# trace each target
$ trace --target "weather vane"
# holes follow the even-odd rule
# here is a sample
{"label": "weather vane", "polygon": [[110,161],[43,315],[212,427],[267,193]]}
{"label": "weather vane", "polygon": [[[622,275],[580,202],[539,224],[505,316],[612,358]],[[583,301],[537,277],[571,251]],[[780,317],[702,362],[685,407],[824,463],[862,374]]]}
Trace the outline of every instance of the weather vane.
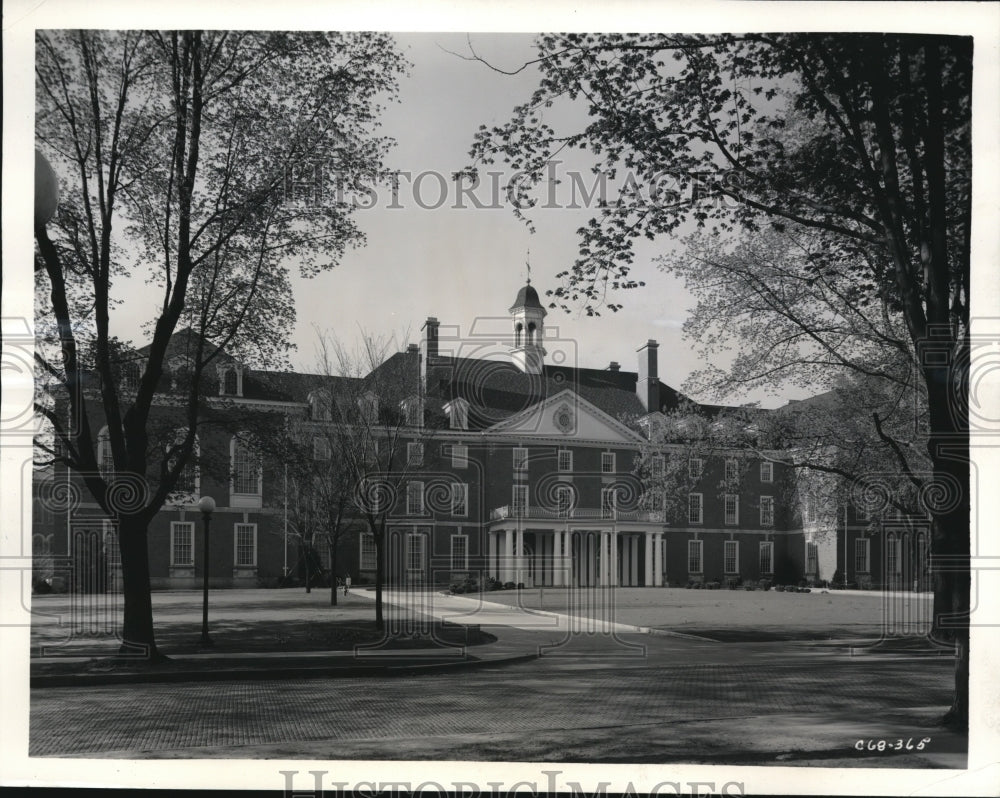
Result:
{"label": "weather vane", "polygon": [[530,284],[531,280],[530,251],[530,246],[527,250],[526,263],[527,274],[526,281],[527,284]]}

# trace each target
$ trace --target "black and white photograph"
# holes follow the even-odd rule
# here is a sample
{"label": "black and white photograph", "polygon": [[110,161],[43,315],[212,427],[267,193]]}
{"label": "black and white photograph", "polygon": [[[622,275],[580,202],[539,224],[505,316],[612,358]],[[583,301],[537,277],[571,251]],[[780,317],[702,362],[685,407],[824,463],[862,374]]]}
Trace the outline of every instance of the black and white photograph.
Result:
{"label": "black and white photograph", "polygon": [[1000,437],[1000,7],[975,3],[612,3],[413,6],[330,2],[11,3],[4,9],[3,292],[0,631],[4,660],[2,786],[263,789],[290,796],[327,794],[996,795],[1000,789],[997,485]]}

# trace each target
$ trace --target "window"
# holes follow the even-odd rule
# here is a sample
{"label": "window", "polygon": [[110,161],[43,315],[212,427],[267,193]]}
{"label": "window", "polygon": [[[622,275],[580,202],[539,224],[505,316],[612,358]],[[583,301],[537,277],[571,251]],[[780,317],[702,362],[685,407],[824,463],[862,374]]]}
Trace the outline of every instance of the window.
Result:
{"label": "window", "polygon": [[615,461],[615,454],[610,452],[603,452],[601,459],[601,470],[602,474],[612,474],[616,472]]}
{"label": "window", "polygon": [[377,553],[375,545],[374,535],[370,532],[365,532],[361,534],[360,545],[360,570],[365,571],[375,571],[377,566]]}
{"label": "window", "polygon": [[727,574],[737,574],[739,571],[739,541],[728,540],[724,542],[724,572]]}
{"label": "window", "polygon": [[818,573],[818,554],[817,545],[813,543],[806,543],[806,574],[815,575]]}
{"label": "window", "polygon": [[314,460],[318,460],[327,461],[331,459],[331,449],[330,442],[327,438],[320,436],[316,436],[313,440],[313,456]]}
{"label": "window", "polygon": [[601,494],[602,519],[611,519],[615,517],[616,497],[614,488],[603,488]]}
{"label": "window", "polygon": [[703,468],[703,460],[699,458],[691,458],[688,463],[689,477],[690,479],[695,480],[702,478]]}
{"label": "window", "polygon": [[400,409],[406,425],[412,427],[417,427],[422,426],[423,419],[422,406],[419,397],[411,397],[400,401]]}
{"label": "window", "polygon": [[114,463],[109,434],[107,426],[100,431],[98,439],[98,462],[101,475],[106,479],[114,478]]}
{"label": "window", "polygon": [[421,481],[411,481],[407,483],[406,502],[406,515],[423,515],[424,511],[424,483]]}
{"label": "window", "polygon": [[[174,488],[172,493],[188,494],[194,496],[199,492],[200,476],[196,461],[199,451],[198,439],[196,435],[193,443],[191,452],[186,463],[178,475]],[[183,432],[179,431],[175,445],[183,440]],[[171,458],[170,466],[175,467],[176,460]]]}
{"label": "window", "polygon": [[528,489],[526,485],[514,485],[512,489],[512,514],[516,517],[523,517],[527,515],[528,503]]}
{"label": "window", "polygon": [[308,399],[311,419],[315,421],[331,421],[332,417],[332,412],[330,396],[324,391],[317,391],[309,394]]}
{"label": "window", "polygon": [[769,483],[773,482],[773,463],[766,461],[760,463],[760,481],[763,483]]}
{"label": "window", "polygon": [[521,472],[527,470],[528,448],[516,447],[513,450],[513,468],[515,472]]}
{"label": "window", "polygon": [[855,572],[858,574],[866,574],[870,572],[869,547],[869,538],[858,538],[855,542]]}
{"label": "window", "polygon": [[194,534],[194,522],[172,522],[170,527],[171,539],[171,566],[194,566],[193,556]]}
{"label": "window", "polygon": [[223,381],[223,394],[233,396],[238,394],[238,375],[236,370],[232,368],[225,370]]}
{"label": "window", "polygon": [[457,429],[464,430],[468,429],[468,413],[469,405],[468,401],[459,397],[443,405],[443,409],[449,418],[449,425],[451,429]]}
{"label": "window", "polygon": [[725,482],[730,485],[735,484],[738,479],[738,462],[734,459],[727,459],[725,462]]}
{"label": "window", "polygon": [[420,533],[411,533],[407,535],[407,570],[414,572],[422,572],[424,569],[424,535]]}
{"label": "window", "polygon": [[769,527],[774,525],[774,501],[772,496],[760,496],[760,526]]}
{"label": "window", "polygon": [[466,468],[468,465],[468,448],[466,445],[456,444],[451,447],[451,459],[453,468]]}
{"label": "window", "polygon": [[451,488],[451,503],[452,515],[456,517],[466,517],[468,509],[468,484],[462,483],[452,483]]}
{"label": "window", "polygon": [[232,442],[233,490],[234,494],[261,495],[261,471],[259,458],[247,442],[238,437],[233,437]]}
{"label": "window", "polygon": [[560,449],[558,453],[558,472],[572,472],[573,468],[573,454],[572,450],[564,449]]}
{"label": "window", "polygon": [[773,573],[773,541],[762,541],[759,545],[759,570],[760,574],[769,574]]}
{"label": "window", "polygon": [[703,521],[703,495],[700,493],[689,493],[688,522],[691,524],[701,524]]}
{"label": "window", "polygon": [[455,534],[451,536],[451,569],[463,571],[468,569],[468,536],[463,534]]}
{"label": "window", "polygon": [[418,466],[423,465],[424,457],[424,446],[422,442],[411,442],[407,444],[407,461],[410,466]]}
{"label": "window", "polygon": [[234,562],[237,567],[251,567],[256,566],[257,555],[256,548],[257,525],[253,524],[235,523],[234,545],[235,549],[234,556]]}
{"label": "window", "polygon": [[900,546],[900,540],[894,536],[890,536],[887,541],[886,560],[888,574],[897,575],[901,573],[899,552]]}
{"label": "window", "polygon": [[739,522],[739,496],[735,494],[726,494],[724,498],[725,520],[725,524],[730,525],[737,525]]}
{"label": "window", "polygon": [[559,485],[556,489],[557,514],[559,518],[569,518],[572,513],[574,493],[572,486],[568,485]]}
{"label": "window", "polygon": [[665,466],[664,456],[660,454],[657,454],[652,457],[651,466],[651,475],[655,478],[661,478],[664,476]]}
{"label": "window", "polygon": [[856,517],[858,521],[868,521],[870,517],[868,508],[866,504],[861,504],[855,507],[856,513]]}
{"label": "window", "polygon": [[699,540],[690,540],[688,543],[688,572],[692,574],[699,574],[703,573],[703,541]]}

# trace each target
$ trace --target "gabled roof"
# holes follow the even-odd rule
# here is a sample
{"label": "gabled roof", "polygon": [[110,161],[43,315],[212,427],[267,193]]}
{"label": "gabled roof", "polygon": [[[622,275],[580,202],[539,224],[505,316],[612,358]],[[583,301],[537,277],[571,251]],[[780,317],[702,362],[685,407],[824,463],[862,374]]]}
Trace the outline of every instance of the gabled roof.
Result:
{"label": "gabled roof", "polygon": [[642,437],[627,426],[582,397],[571,389],[566,388],[553,394],[544,400],[508,417],[487,429],[485,433],[513,433],[521,435],[562,436],[592,440],[603,440],[634,443],[644,441]]}

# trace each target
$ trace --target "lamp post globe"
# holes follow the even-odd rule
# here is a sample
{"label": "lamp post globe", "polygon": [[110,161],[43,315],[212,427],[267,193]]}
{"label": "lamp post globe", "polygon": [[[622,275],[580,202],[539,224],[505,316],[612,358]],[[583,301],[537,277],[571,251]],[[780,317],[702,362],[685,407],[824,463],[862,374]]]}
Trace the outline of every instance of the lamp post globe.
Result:
{"label": "lamp post globe", "polygon": [[216,501],[210,496],[202,496],[198,502],[198,510],[204,514],[209,514],[215,511],[216,507]]}

